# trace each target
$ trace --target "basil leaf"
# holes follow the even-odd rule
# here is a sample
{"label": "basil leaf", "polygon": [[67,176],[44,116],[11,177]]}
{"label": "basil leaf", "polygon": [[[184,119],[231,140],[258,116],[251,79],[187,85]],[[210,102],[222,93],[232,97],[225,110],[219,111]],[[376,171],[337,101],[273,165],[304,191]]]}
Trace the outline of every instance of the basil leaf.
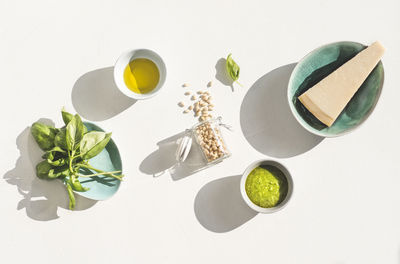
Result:
{"label": "basil leaf", "polygon": [[55,146],[60,148],[64,150],[68,150],[68,147],[66,141],[66,128],[62,128],[56,135],[54,140],[54,144]]}
{"label": "basil leaf", "polygon": [[64,106],[61,111],[62,115],[62,118],[65,124],[65,125],[69,125],[68,124],[72,119],[74,116],[70,113],[66,111],[65,110]]}
{"label": "basil leaf", "polygon": [[51,164],[47,163],[47,161],[42,161],[36,165],[36,174],[38,178],[43,179],[52,179],[48,177],[49,171],[54,168],[53,167]]}
{"label": "basil leaf", "polygon": [[68,163],[66,161],[64,158],[60,158],[55,160],[47,159],[47,161],[48,163],[54,166],[62,166]]}
{"label": "basil leaf", "polygon": [[48,177],[51,179],[60,178],[64,178],[70,175],[70,173],[69,169],[67,165],[63,165],[65,166],[57,167],[53,167],[53,168],[49,170]]}
{"label": "basil leaf", "polygon": [[67,152],[61,148],[62,147],[56,146],[54,147],[50,150],[48,151],[51,152],[56,152],[63,153],[63,154]]}
{"label": "basil leaf", "polygon": [[79,115],[76,114],[68,124],[66,128],[66,144],[68,148],[68,150],[72,151],[76,149],[79,145],[84,133],[84,126],[81,119]]}
{"label": "basil leaf", "polygon": [[66,164],[67,164],[67,156],[66,151],[65,151],[59,147],[55,146],[57,147],[55,147],[49,151],[47,151],[43,158],[47,160],[48,163],[54,166],[62,166]]}
{"label": "basil leaf", "polygon": [[31,133],[33,136],[35,140],[41,149],[46,151],[54,147],[54,139],[56,135],[57,131],[57,129],[51,126],[46,125],[38,122],[35,122],[31,127]]}
{"label": "basil leaf", "polygon": [[73,190],[80,192],[84,192],[89,190],[89,188],[83,187],[78,179],[79,178],[75,176],[77,175],[71,175],[69,181]]}
{"label": "basil leaf", "polygon": [[100,153],[106,146],[110,140],[111,138],[111,134],[113,133],[108,133],[96,131],[91,131],[84,135],[82,140],[80,144],[80,155],[81,153],[83,159],[90,159],[94,157]]}
{"label": "basil leaf", "polygon": [[226,70],[229,75],[232,79],[233,81],[237,81],[239,77],[240,69],[240,68],[232,58],[231,54],[229,54],[226,60]]}
{"label": "basil leaf", "polygon": [[57,146],[46,152],[46,154],[41,157],[45,159],[46,159],[48,163],[54,166],[62,166],[66,164],[67,164],[68,157],[66,151]]}

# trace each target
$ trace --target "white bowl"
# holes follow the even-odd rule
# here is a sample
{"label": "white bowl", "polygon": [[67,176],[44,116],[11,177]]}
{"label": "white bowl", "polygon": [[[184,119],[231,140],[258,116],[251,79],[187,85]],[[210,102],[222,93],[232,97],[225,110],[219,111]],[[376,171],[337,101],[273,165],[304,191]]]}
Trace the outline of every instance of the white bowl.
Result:
{"label": "white bowl", "polygon": [[[253,163],[247,167],[242,176],[240,184],[240,190],[243,198],[249,207],[258,212],[263,213],[272,213],[277,211],[283,208],[287,204],[291,197],[293,192],[293,181],[291,176],[287,168],[280,163],[272,160],[260,160]],[[287,189],[288,187],[287,193],[284,199],[280,203],[273,207],[269,208],[264,208],[257,205],[252,202],[248,196],[245,189],[245,185],[247,178],[251,171],[257,167],[261,166],[264,165],[268,165],[273,166],[278,169],[282,172],[287,182]]]}
{"label": "white bowl", "polygon": [[[145,49],[138,49],[125,52],[121,55],[116,62],[114,68],[114,80],[116,85],[122,93],[129,97],[133,98],[138,100],[147,99],[154,96],[159,92],[165,81],[167,72],[164,62],[160,56],[155,52],[151,50]],[[126,86],[123,75],[126,67],[131,61],[139,58],[143,58],[148,59],[154,62],[158,68],[160,76],[159,81],[156,87],[151,92],[144,94],[139,94],[132,91]]]}

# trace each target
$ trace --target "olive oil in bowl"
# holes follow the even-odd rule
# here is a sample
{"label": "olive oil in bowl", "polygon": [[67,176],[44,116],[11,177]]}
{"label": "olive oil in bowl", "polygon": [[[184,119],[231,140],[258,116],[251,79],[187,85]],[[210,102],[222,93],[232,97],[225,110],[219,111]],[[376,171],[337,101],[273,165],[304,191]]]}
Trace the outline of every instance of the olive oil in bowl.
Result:
{"label": "olive oil in bowl", "polygon": [[137,100],[141,100],[150,98],[158,94],[165,83],[167,72],[165,64],[162,58],[154,51],[147,49],[135,49],[122,53],[118,59],[114,66],[114,80],[116,85],[121,92],[127,96]]}
{"label": "olive oil in bowl", "polygon": [[156,88],[160,78],[160,74],[157,65],[152,61],[148,59],[144,58],[137,58],[129,62],[124,71],[124,81],[127,87],[132,91],[139,94],[146,94],[152,92]]}

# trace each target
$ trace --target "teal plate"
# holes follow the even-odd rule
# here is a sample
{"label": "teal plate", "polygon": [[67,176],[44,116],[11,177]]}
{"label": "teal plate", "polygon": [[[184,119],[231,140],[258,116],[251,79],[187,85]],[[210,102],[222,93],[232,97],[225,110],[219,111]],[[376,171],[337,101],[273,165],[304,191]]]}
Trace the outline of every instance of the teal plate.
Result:
{"label": "teal plate", "polygon": [[312,113],[308,111],[298,99],[298,96],[302,94],[349,60],[367,46],[354,42],[337,42],[322,46],[314,50],[304,57],[295,67],[291,75],[288,86],[288,97],[289,105],[293,114],[299,123],[306,129],[312,133],[324,137],[334,137],[343,135],[350,132],[362,124],[372,112],[379,99],[383,85],[384,77],[384,70],[381,60],[376,66],[331,127],[328,127],[319,121]]}
{"label": "teal plate", "polygon": [[[120,184],[120,180],[104,176],[97,176],[89,178],[80,178],[80,181],[84,187],[91,188],[85,192],[75,192],[80,195],[87,198],[95,200],[104,200],[109,198],[118,191]],[[105,171],[113,171],[122,170],[122,164],[119,152],[117,147],[113,140],[111,139],[103,151],[99,154],[93,158],[89,160],[89,164],[98,169]],[[104,131],[93,123],[85,122],[85,126],[87,127],[88,131]],[[83,170],[79,172],[86,175],[95,173],[94,171],[88,170]]]}

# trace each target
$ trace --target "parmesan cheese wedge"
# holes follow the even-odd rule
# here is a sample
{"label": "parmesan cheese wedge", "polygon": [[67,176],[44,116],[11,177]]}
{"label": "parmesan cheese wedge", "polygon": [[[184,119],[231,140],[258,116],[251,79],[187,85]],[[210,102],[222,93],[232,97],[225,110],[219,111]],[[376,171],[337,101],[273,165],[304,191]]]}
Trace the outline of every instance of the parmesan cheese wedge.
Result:
{"label": "parmesan cheese wedge", "polygon": [[348,61],[325,78],[298,97],[302,104],[317,118],[323,123],[329,127],[332,125],[354,95],[378,63],[380,60],[384,52],[384,48],[379,42],[375,42],[360,52],[354,57]]}

